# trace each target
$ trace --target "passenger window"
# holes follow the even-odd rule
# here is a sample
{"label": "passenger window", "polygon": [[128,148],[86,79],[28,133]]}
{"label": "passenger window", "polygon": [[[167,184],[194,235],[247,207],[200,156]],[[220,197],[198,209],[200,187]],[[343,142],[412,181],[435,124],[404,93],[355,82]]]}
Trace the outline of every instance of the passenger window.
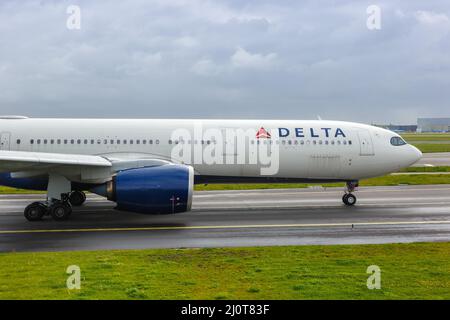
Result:
{"label": "passenger window", "polygon": [[135,142],[132,140],[130,140],[130,144],[133,144]]}
{"label": "passenger window", "polygon": [[39,138],[37,141],[37,144],[40,144],[41,142],[41,140]]}
{"label": "passenger window", "polygon": [[44,144],[47,144],[47,139],[44,139]]}
{"label": "passenger window", "polygon": [[146,142],[148,141],[144,139],[142,142],[144,144],[148,143]]}
{"label": "passenger window", "polygon": [[158,139],[154,142],[157,144],[159,144],[159,140]]}
{"label": "passenger window", "polygon": [[88,144],[88,140],[86,139],[84,139],[84,144]]}
{"label": "passenger window", "polygon": [[114,144],[114,140],[112,138],[110,141],[111,146],[112,145]]}
{"label": "passenger window", "polygon": [[140,140],[136,140],[136,144],[140,144]]}
{"label": "passenger window", "polygon": [[57,144],[61,144],[61,139],[57,139]]}
{"label": "passenger window", "polygon": [[72,143],[70,144],[74,144],[74,140],[72,138],[70,142]]}
{"label": "passenger window", "polygon": [[50,144],[54,144],[54,139],[51,139],[50,142]]}
{"label": "passenger window", "polygon": [[81,139],[77,139],[77,144],[81,144]]}
{"label": "passenger window", "polygon": [[34,144],[34,139],[31,139],[30,142],[30,144]]}
{"label": "passenger window", "polygon": [[121,142],[120,140],[117,140],[117,141],[118,146]]}
{"label": "passenger window", "polygon": [[21,142],[21,140],[19,139],[17,139],[16,143],[19,145]]}

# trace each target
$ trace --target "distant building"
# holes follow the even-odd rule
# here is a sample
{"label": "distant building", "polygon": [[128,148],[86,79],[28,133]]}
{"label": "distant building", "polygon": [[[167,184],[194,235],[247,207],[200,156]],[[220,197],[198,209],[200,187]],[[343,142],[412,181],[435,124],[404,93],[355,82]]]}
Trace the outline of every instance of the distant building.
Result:
{"label": "distant building", "polygon": [[417,123],[417,132],[449,132],[450,130],[450,118],[418,118]]}
{"label": "distant building", "polygon": [[396,132],[416,132],[417,130],[417,125],[400,125],[390,124],[388,125],[374,125],[376,126],[390,130]]}

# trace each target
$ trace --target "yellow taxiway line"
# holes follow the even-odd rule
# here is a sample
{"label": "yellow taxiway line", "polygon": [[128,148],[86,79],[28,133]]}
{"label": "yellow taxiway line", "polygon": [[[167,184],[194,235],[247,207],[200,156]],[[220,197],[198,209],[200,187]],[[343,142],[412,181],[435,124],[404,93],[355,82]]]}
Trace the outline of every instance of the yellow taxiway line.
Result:
{"label": "yellow taxiway line", "polygon": [[392,221],[370,222],[340,223],[301,224],[278,224],[244,225],[215,225],[210,226],[206,225],[192,226],[172,226],[150,227],[99,228],[60,229],[52,229],[8,230],[0,230],[0,234],[21,234],[44,233],[62,233],[85,232],[107,232],[130,231],[148,231],[171,230],[196,230],[219,229],[241,229],[264,228],[307,228],[330,227],[345,227],[366,226],[389,225],[415,225],[438,224],[450,224],[450,220],[442,220],[438,221]]}

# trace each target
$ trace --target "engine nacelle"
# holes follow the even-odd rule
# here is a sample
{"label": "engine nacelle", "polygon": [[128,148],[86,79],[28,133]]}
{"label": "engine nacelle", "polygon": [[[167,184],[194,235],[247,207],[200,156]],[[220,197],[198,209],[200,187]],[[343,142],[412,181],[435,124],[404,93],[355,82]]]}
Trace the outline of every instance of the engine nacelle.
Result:
{"label": "engine nacelle", "polygon": [[169,214],[190,211],[191,209],[194,181],[194,171],[191,166],[181,165],[170,164],[166,165],[130,169],[119,171],[113,180],[100,187],[95,188],[92,191],[107,197],[107,199],[117,203],[116,209],[141,213],[152,214]]}

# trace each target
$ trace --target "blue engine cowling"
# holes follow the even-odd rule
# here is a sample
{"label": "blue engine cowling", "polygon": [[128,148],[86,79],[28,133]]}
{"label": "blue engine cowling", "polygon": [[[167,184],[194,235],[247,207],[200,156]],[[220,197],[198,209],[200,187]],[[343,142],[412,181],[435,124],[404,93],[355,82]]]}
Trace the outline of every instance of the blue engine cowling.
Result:
{"label": "blue engine cowling", "polygon": [[141,213],[152,214],[169,214],[190,211],[191,207],[194,181],[194,172],[192,166],[169,164],[165,165],[123,170],[117,173],[113,180],[109,182],[101,188],[94,188],[93,192],[106,196],[108,200],[115,201],[117,205],[116,209]]}

